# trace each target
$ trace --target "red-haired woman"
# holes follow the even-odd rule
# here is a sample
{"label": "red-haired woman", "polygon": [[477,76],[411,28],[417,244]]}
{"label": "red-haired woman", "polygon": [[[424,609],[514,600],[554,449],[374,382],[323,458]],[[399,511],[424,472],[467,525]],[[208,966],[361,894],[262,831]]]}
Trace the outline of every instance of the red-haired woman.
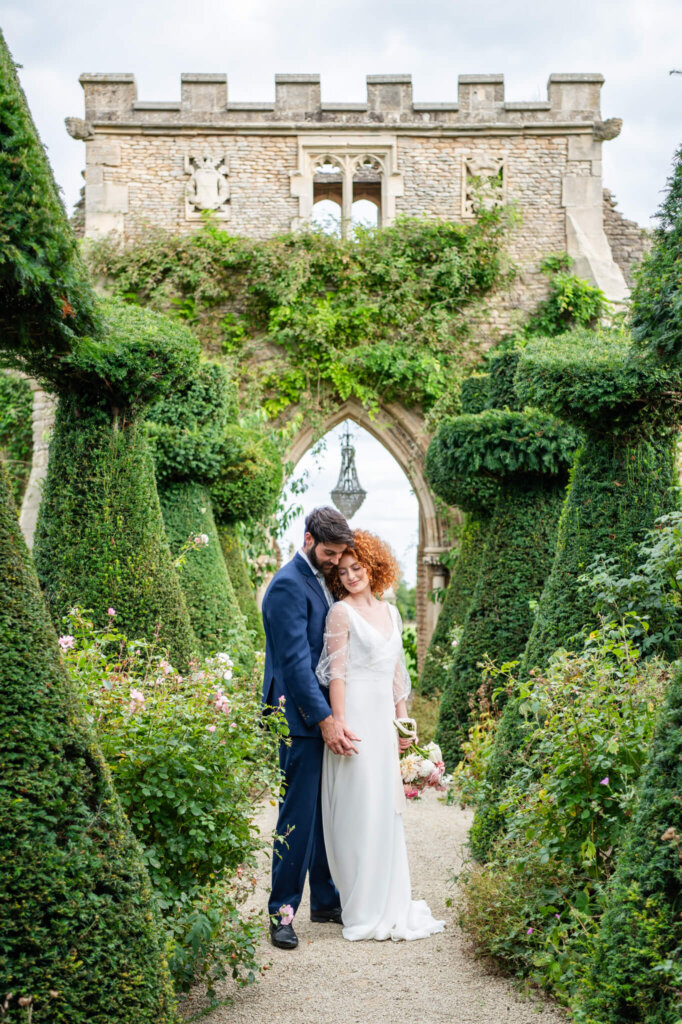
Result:
{"label": "red-haired woman", "polygon": [[388,546],[368,531],[354,530],[352,548],[347,549],[328,579],[336,601],[328,614],[323,652],[317,671],[320,682],[329,687],[332,714],[339,723],[351,729],[361,739],[357,754],[338,755],[325,748],[322,775],[322,807],[325,844],[331,873],[340,895],[345,939],[418,939],[443,930],[444,923],[434,919],[425,901],[413,901],[402,820],[405,798],[399,768],[397,732],[392,720],[405,715],[410,684],[402,645],[400,616],[395,607],[381,599],[381,595],[398,581],[398,565]]}

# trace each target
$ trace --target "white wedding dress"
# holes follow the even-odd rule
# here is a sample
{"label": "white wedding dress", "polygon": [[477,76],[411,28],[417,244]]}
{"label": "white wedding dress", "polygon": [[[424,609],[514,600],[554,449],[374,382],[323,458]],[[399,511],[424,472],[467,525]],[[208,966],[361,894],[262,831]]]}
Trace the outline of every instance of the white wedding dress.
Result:
{"label": "white wedding dress", "polygon": [[322,773],[322,809],[325,844],[331,873],[340,895],[344,938],[351,940],[419,939],[444,930],[444,922],[434,919],[425,901],[413,901],[402,819],[405,799],[400,773],[397,734],[393,721],[396,703],[410,691],[402,644],[400,614],[390,604],[391,632],[382,633],[344,600],[332,606],[327,619],[324,648],[317,671],[319,681],[328,686],[332,677],[345,679],[345,723],[361,740],[358,755],[341,756],[325,748]]}

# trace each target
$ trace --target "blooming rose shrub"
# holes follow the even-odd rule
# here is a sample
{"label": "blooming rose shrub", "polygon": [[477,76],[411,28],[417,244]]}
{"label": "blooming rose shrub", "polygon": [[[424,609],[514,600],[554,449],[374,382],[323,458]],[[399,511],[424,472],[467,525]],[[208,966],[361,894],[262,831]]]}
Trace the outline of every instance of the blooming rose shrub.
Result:
{"label": "blooming rose shrub", "polygon": [[253,824],[254,806],[266,792],[277,791],[280,784],[275,752],[279,737],[287,731],[281,710],[262,718],[256,683],[259,667],[249,676],[234,674],[231,656],[223,652],[192,666],[186,675],[180,675],[160,650],[147,642],[130,642],[115,628],[112,616],[109,630],[96,630],[84,614],[73,613],[66,636],[74,636],[74,645],[65,648],[66,659],[97,732],[124,809],[143,848],[143,854],[163,916],[170,947],[170,964],[176,988],[184,992],[200,977],[212,994],[215,982],[229,974],[242,983],[254,979],[256,970],[255,946],[262,924],[254,915],[244,917],[239,909],[251,888],[255,853],[264,844]]}

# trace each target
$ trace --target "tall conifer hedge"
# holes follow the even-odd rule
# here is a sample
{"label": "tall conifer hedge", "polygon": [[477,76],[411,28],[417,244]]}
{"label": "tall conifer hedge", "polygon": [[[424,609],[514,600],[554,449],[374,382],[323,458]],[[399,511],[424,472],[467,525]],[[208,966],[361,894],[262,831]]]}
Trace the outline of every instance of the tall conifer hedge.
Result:
{"label": "tall conifer hedge", "polygon": [[531,601],[539,596],[551,562],[565,476],[577,441],[576,433],[563,427],[552,417],[529,409],[522,411],[490,409],[476,415],[463,415],[440,425],[427,455],[427,471],[440,496],[446,499],[453,491],[435,483],[446,479],[462,481],[471,476],[478,477],[498,494],[489,530],[484,557],[459,644],[442,697],[437,735],[447,763],[454,766],[459,759],[459,747],[469,728],[473,700],[481,678],[480,663],[487,657],[499,662],[514,660],[522,653],[532,622]]}
{"label": "tall conifer hedge", "polygon": [[163,956],[163,941],[146,871],[119,804],[103,760],[84,721],[67,674],[60,663],[59,648],[18,523],[4,470],[0,465],[0,821],[0,1001],[13,992],[4,1021],[19,1024],[29,1019],[28,1009],[20,1009],[18,999],[31,999],[33,1024],[163,1024],[175,1020],[169,978]]}
{"label": "tall conifer hedge", "polygon": [[[626,573],[647,530],[652,528],[657,517],[676,508],[673,428],[680,389],[680,373],[641,357],[630,345],[627,336],[612,332],[575,332],[552,339],[533,342],[521,353],[515,385],[521,397],[580,427],[585,436],[572,471],[571,483],[560,518],[553,564],[543,591],[519,671],[525,675],[536,666],[544,665],[554,649],[573,643],[582,645],[580,634],[589,631],[594,622],[592,593],[577,580],[599,554],[616,555]],[[485,778],[486,798],[478,809],[470,837],[475,854],[484,859],[504,820],[499,807],[503,787],[513,768],[525,731],[519,698],[507,703],[497,730]]]}

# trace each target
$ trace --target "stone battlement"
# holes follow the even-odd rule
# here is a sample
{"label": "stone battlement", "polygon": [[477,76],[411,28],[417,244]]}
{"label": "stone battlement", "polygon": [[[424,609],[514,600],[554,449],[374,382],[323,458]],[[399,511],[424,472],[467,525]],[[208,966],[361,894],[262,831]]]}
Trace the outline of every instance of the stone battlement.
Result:
{"label": "stone battlement", "polygon": [[547,100],[506,102],[503,75],[460,75],[456,102],[413,102],[411,75],[367,75],[367,99],[365,103],[323,103],[319,75],[275,75],[275,102],[229,103],[227,75],[215,74],[182,74],[179,101],[157,102],[138,100],[136,80],[133,74],[84,74],[79,77],[85,93],[85,119],[92,124],[136,128],[209,126],[228,129],[264,126],[306,130],[328,125],[337,130],[347,127],[390,125],[392,130],[408,129],[447,134],[448,129],[461,134],[467,127],[473,131],[496,129],[513,133],[521,128],[555,132],[559,126],[583,131],[591,124],[599,138],[614,137],[620,124],[600,121],[600,93],[604,78],[599,74],[551,74],[547,86]]}

